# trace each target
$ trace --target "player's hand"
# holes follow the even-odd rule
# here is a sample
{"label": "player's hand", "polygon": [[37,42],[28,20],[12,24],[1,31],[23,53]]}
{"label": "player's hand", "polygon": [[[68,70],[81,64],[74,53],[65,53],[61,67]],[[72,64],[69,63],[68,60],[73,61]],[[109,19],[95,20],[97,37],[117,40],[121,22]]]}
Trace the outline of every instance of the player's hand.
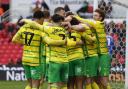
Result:
{"label": "player's hand", "polygon": [[77,42],[76,41],[76,45],[83,45],[85,43],[81,40]]}
{"label": "player's hand", "polygon": [[65,19],[66,22],[70,22],[72,20],[72,16],[67,16]]}
{"label": "player's hand", "polygon": [[71,26],[70,22],[62,22],[61,25],[62,26],[66,29],[67,29],[67,30],[71,28]]}
{"label": "player's hand", "polygon": [[65,38],[64,41],[65,41],[65,45],[67,45],[67,38]]}
{"label": "player's hand", "polygon": [[32,21],[28,19],[22,19],[20,22],[28,23]]}

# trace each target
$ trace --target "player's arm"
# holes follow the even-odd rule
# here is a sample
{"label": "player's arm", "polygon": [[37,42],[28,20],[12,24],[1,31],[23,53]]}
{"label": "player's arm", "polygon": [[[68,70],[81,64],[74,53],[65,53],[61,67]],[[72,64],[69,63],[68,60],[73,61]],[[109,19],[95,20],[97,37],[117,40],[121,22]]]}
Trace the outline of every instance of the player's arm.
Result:
{"label": "player's arm", "polygon": [[44,33],[42,33],[43,41],[44,42],[49,45],[58,46],[65,45],[66,43],[66,39],[62,40],[55,40],[49,37]]}
{"label": "player's arm", "polygon": [[92,20],[82,18],[77,15],[74,15],[76,16],[72,16],[74,17],[82,23],[84,24],[88,24],[94,28],[95,28],[95,24],[94,21],[90,21]]}
{"label": "player's arm", "polygon": [[66,40],[55,40],[47,36],[45,37],[44,38],[44,42],[48,44],[49,45],[59,46],[64,45],[66,44]]}
{"label": "player's arm", "polygon": [[82,35],[82,37],[86,39],[88,42],[92,43],[96,41],[96,38],[93,34],[89,35],[88,34],[84,32]]}
{"label": "player's arm", "polygon": [[77,40],[77,39],[74,35],[73,37],[69,31],[68,35],[69,33],[69,37],[67,37],[67,46],[74,46],[83,45],[83,41],[81,40]]}
{"label": "player's arm", "polygon": [[70,22],[62,22],[61,25],[65,27],[67,29],[71,29],[75,30],[79,32],[84,32],[85,30],[83,25],[81,24],[75,25],[71,25]]}
{"label": "player's arm", "polygon": [[78,32],[84,32],[85,31],[85,27],[81,24],[77,25],[72,25],[71,28],[72,29]]}
{"label": "player's arm", "polygon": [[84,43],[82,40],[78,41],[74,41],[68,38],[67,39],[67,46],[70,47],[77,46],[85,44]]}
{"label": "player's arm", "polygon": [[23,19],[22,22],[24,22],[28,24],[32,27],[43,30],[43,26],[34,21],[27,19]]}
{"label": "player's arm", "polygon": [[22,31],[24,28],[23,27],[19,29],[19,30],[14,36],[12,40],[13,43],[23,44],[22,39],[22,34],[21,36]]}

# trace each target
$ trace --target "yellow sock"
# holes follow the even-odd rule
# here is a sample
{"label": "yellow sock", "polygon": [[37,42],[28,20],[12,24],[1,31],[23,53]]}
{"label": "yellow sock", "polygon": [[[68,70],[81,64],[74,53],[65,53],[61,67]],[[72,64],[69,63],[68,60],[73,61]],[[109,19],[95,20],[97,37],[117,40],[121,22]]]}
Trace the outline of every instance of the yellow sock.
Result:
{"label": "yellow sock", "polygon": [[111,89],[111,87],[109,83],[107,86],[107,89]]}
{"label": "yellow sock", "polygon": [[67,84],[63,84],[65,85],[60,88],[62,89],[67,89]]}
{"label": "yellow sock", "polygon": [[100,89],[96,82],[93,82],[92,84],[92,88],[95,89]]}
{"label": "yellow sock", "polygon": [[58,89],[58,86],[56,84],[52,84],[51,86],[50,84],[50,89]]}
{"label": "yellow sock", "polygon": [[62,89],[67,89],[66,85],[65,87],[60,88]]}
{"label": "yellow sock", "polygon": [[31,89],[30,85],[28,85],[24,88],[27,89]]}
{"label": "yellow sock", "polygon": [[99,87],[99,89],[104,89],[101,83],[96,85],[100,86]]}
{"label": "yellow sock", "polygon": [[42,89],[42,86],[40,86],[39,89]]}
{"label": "yellow sock", "polygon": [[39,89],[41,89],[43,85],[41,85],[40,84]]}
{"label": "yellow sock", "polygon": [[56,87],[52,87],[49,89],[59,89]]}
{"label": "yellow sock", "polygon": [[87,84],[89,85],[85,85],[85,89],[92,89],[91,84]]}
{"label": "yellow sock", "polygon": [[74,89],[76,89],[76,86],[74,86]]}

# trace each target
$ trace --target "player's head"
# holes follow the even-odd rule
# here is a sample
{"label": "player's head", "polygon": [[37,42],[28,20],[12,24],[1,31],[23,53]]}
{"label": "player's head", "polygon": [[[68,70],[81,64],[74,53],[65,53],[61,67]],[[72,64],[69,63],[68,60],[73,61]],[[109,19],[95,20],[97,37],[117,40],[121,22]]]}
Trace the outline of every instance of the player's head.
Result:
{"label": "player's head", "polygon": [[73,15],[75,14],[70,11],[69,11],[65,13],[66,15],[66,17],[72,15]]}
{"label": "player's head", "polygon": [[54,14],[51,18],[54,23],[60,23],[64,21],[64,17],[60,15],[56,14]]}
{"label": "player's head", "polygon": [[44,15],[44,19],[50,19],[50,12],[48,11],[43,11]]}
{"label": "player's head", "polygon": [[67,20],[65,17],[66,21],[69,21],[71,25],[78,25],[80,23],[76,18],[72,17],[69,16],[74,15],[74,13],[70,12],[66,12],[66,14]]}
{"label": "player's head", "polygon": [[99,21],[103,21],[105,17],[105,12],[104,11],[100,9],[96,9],[94,12],[93,17],[94,20]]}
{"label": "player's head", "polygon": [[71,25],[76,25],[80,24],[80,21],[73,17],[71,21],[70,22]]}
{"label": "player's head", "polygon": [[33,16],[33,18],[39,22],[41,24],[43,24],[44,19],[44,15],[43,11],[36,11]]}
{"label": "player's head", "polygon": [[65,11],[63,7],[57,7],[56,9],[55,7],[54,14],[58,14],[64,17],[65,15]]}

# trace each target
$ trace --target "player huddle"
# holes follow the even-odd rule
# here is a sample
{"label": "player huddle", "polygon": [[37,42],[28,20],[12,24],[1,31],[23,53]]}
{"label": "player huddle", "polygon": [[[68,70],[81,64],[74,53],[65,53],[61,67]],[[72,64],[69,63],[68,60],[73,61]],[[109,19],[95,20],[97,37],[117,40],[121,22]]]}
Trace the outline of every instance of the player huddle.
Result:
{"label": "player huddle", "polygon": [[35,12],[33,16],[34,20],[29,20],[25,19],[21,21],[25,22],[25,23],[19,30],[15,35],[12,40],[13,42],[18,43],[23,45],[23,55],[22,62],[28,82],[28,84],[25,89],[41,89],[42,84],[43,86],[44,81],[48,81],[48,89],[111,89],[108,80],[109,73],[110,67],[110,59],[108,51],[107,44],[105,29],[103,20],[104,20],[105,15],[103,11],[99,9],[94,10],[93,19],[95,20],[90,20],[84,19],[76,15],[71,12],[65,12],[63,8],[61,7],[57,7],[54,12],[54,15],[50,17],[50,15],[48,11],[39,11]]}

